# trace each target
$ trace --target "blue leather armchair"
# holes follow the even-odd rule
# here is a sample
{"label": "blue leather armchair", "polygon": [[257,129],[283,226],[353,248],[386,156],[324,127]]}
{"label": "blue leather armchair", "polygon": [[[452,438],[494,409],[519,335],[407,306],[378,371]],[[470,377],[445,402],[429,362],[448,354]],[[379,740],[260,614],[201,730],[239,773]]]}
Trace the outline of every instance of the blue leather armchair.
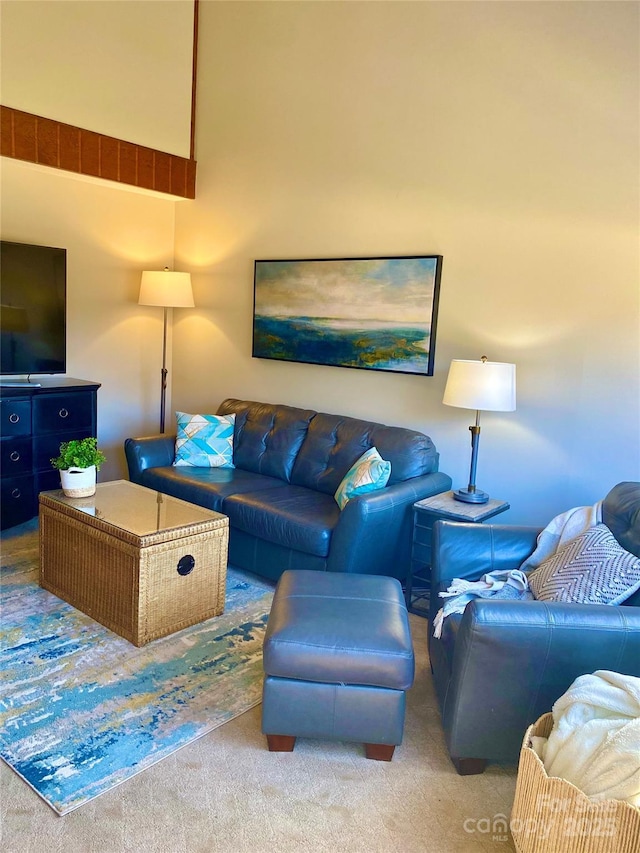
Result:
{"label": "blue leather armchair", "polygon": [[[640,590],[620,606],[554,602],[478,599],[467,604],[464,614],[447,616],[440,640],[432,636],[433,619],[442,602],[436,593],[446,590],[455,577],[475,581],[489,571],[517,568],[534,550],[539,529],[500,525],[481,525],[438,521],[434,526],[429,634],[430,659],[448,750],[460,775],[483,772],[487,760],[516,763],[525,729],[552,706],[578,676],[603,668],[640,677]],[[623,548],[640,557],[640,482],[623,482],[613,488],[603,501],[603,519]]]}

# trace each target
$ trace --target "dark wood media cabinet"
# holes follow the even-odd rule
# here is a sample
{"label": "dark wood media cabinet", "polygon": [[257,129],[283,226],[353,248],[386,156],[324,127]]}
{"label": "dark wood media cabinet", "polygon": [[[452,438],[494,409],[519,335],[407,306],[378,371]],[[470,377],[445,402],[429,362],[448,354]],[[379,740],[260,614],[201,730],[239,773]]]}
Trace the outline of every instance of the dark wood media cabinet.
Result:
{"label": "dark wood media cabinet", "polygon": [[0,386],[0,529],[8,528],[28,520],[38,514],[38,494],[42,491],[60,488],[59,472],[51,467],[50,459],[58,454],[59,446],[63,441],[97,435],[97,393],[100,383],[70,378],[39,378],[39,385],[11,386]]}

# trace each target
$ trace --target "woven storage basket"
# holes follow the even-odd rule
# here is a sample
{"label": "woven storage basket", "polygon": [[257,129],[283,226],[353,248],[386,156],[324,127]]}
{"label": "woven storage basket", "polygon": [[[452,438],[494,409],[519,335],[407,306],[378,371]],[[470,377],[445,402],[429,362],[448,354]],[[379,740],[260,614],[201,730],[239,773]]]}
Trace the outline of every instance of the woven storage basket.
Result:
{"label": "woven storage basket", "polygon": [[572,784],[563,779],[548,776],[542,762],[531,746],[533,736],[548,737],[553,727],[553,714],[547,713],[527,729],[521,749],[515,795],[510,827],[518,853],[637,853],[640,849],[640,810],[625,802],[616,800],[594,802]]}

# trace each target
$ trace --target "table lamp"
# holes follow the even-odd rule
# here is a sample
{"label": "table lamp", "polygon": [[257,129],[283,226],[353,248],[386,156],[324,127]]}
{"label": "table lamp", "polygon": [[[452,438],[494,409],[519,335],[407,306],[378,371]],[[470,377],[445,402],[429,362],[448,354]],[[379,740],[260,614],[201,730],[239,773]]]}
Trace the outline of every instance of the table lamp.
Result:
{"label": "table lamp", "polygon": [[190,273],[170,271],[166,266],[163,271],[146,271],[142,273],[141,284],[138,303],[142,305],[159,306],[164,307],[163,346],[161,381],[160,431],[164,434],[165,426],[165,409],[167,380],[166,353],[168,308],[179,307],[194,307]]}
{"label": "table lamp", "polygon": [[455,499],[469,503],[486,503],[489,499],[489,494],[477,489],[475,482],[479,441],[480,435],[480,411],[514,411],[516,407],[516,387],[515,364],[490,362],[483,355],[480,361],[454,359],[451,363],[444,394],[443,401],[446,405],[477,410],[475,424],[470,426],[472,447],[469,484],[467,488],[457,490],[454,494]]}

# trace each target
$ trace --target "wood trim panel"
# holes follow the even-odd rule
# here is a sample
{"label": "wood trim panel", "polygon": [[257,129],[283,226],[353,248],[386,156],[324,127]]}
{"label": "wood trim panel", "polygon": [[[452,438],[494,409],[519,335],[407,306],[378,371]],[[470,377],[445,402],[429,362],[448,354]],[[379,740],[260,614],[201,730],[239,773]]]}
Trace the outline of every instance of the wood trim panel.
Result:
{"label": "wood trim panel", "polygon": [[190,199],[195,199],[196,161],[150,148],[0,105],[0,155],[156,191]]}
{"label": "wood trim panel", "polygon": [[198,43],[199,9],[199,0],[194,0],[194,23],[193,38],[192,79],[191,116],[190,141],[190,159],[195,159],[196,104],[197,80],[197,65]]}

